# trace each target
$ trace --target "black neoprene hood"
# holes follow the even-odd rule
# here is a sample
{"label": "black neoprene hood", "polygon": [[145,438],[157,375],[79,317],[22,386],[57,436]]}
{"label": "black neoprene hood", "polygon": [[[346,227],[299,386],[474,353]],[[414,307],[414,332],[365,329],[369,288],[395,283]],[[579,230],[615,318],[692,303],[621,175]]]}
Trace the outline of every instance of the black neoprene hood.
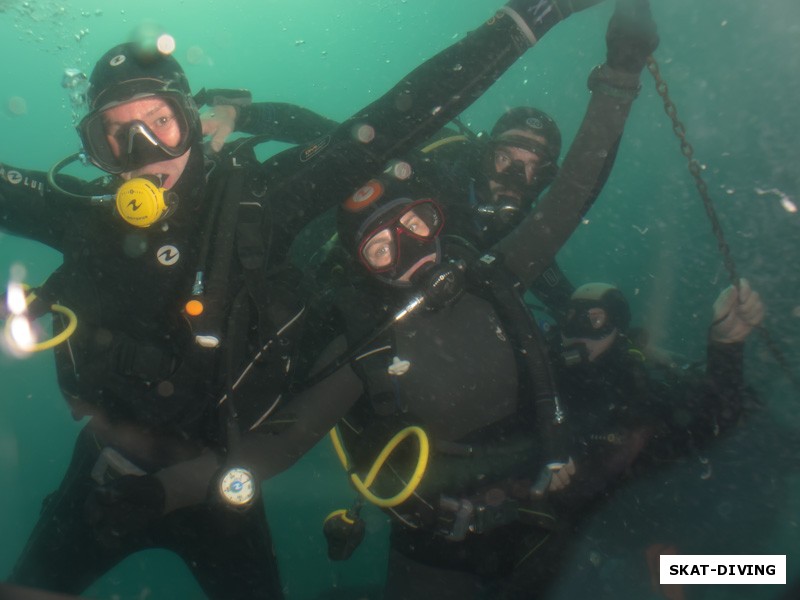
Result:
{"label": "black neoprene hood", "polygon": [[128,42],[112,48],[98,60],[90,76],[87,98],[90,110],[95,110],[112,103],[125,101],[140,95],[151,94],[166,91],[178,92],[191,98],[191,91],[185,72],[173,56],[155,51],[145,51],[137,44]]}

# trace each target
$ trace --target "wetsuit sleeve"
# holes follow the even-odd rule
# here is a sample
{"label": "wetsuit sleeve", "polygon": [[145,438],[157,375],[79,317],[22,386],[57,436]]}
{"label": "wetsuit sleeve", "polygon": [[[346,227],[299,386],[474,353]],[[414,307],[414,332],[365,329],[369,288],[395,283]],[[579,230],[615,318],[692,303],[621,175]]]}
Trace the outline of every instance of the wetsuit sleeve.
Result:
{"label": "wetsuit sleeve", "polygon": [[725,344],[709,341],[705,373],[700,376],[688,377],[668,387],[661,398],[657,398],[661,416],[661,422],[656,431],[648,452],[653,459],[662,460],[686,454],[687,450],[700,447],[737,423],[742,411],[742,403],[746,393],[743,362],[744,343]]}
{"label": "wetsuit sleeve", "polygon": [[273,222],[280,224],[292,237],[313,218],[342,202],[372,176],[381,172],[390,160],[407,155],[419,144],[433,135],[472,103],[531,46],[511,17],[502,16],[491,20],[421,65],[380,98],[354,115],[330,133],[304,147],[289,149],[266,162],[264,166],[264,183],[272,192]]}
{"label": "wetsuit sleeve", "polygon": [[362,381],[349,366],[345,366],[321,382],[296,396],[270,422],[279,426],[279,431],[275,433],[258,433],[248,436],[243,442],[242,454],[245,464],[251,465],[256,476],[261,480],[269,479],[287,469],[318,443],[350,410],[364,391]]}
{"label": "wetsuit sleeve", "polygon": [[293,104],[283,103],[266,102],[237,107],[236,130],[254,135],[267,135],[270,139],[295,144],[304,144],[322,136],[337,127],[339,123],[305,108]]}
{"label": "wetsuit sleeve", "polygon": [[727,344],[709,341],[707,349],[707,364],[704,378],[694,394],[689,394],[689,410],[695,417],[694,421],[701,425],[694,428],[705,437],[713,436],[717,431],[728,429],[737,422],[741,412],[745,388],[744,373],[744,343],[735,343]]}
{"label": "wetsuit sleeve", "polygon": [[537,204],[521,224],[495,246],[494,251],[505,257],[506,266],[520,279],[526,289],[552,264],[556,255],[577,227],[598,196],[613,166],[625,124],[638,88],[639,75],[616,71],[604,65],[594,70],[588,81],[592,94],[586,114],[555,181],[550,190]]}
{"label": "wetsuit sleeve", "polygon": [[[264,481],[286,470],[321,440],[352,407],[363,392],[363,385],[360,379],[349,366],[345,366],[312,387],[298,394],[257,430],[243,436],[236,460],[238,466],[247,466],[259,481]],[[213,453],[209,452],[197,458],[174,465],[158,472],[157,476],[164,486],[166,498],[166,512],[206,501],[210,487],[221,466],[221,460]],[[347,347],[342,336],[327,347],[318,362],[318,366],[324,366]]]}
{"label": "wetsuit sleeve", "polygon": [[[0,228],[4,232],[40,242],[53,248],[58,251],[63,251],[63,244],[67,227],[77,213],[88,210],[79,200],[75,200],[58,193],[49,186],[45,172],[19,169],[0,163]],[[81,182],[72,178],[64,177],[63,185],[80,186]]]}

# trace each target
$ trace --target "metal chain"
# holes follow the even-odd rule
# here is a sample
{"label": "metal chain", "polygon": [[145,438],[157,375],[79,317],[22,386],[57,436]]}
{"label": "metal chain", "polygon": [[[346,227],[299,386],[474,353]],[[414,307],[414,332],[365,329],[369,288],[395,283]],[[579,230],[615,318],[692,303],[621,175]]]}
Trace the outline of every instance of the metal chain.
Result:
{"label": "metal chain", "polygon": [[665,112],[671,120],[673,131],[680,141],[681,152],[688,159],[688,169],[693,178],[704,205],[706,213],[711,223],[713,232],[717,240],[719,249],[723,257],[723,262],[732,285],[739,289],[739,277],[728,245],[726,241],[714,207],[708,191],[708,187],[702,176],[702,166],[694,157],[694,149],[687,139],[685,127],[678,117],[676,107],[669,96],[668,87],[660,73],[658,65],[653,57],[649,56],[647,60],[647,66],[655,81],[657,91],[663,100]]}
{"label": "metal chain", "polygon": [[[663,101],[665,111],[672,123],[673,131],[680,142],[681,153],[688,159],[688,169],[694,180],[702,201],[723,258],[724,265],[732,285],[738,290],[740,283],[735,264],[732,257],[729,246],[726,241],[711,198],[708,191],[708,187],[702,176],[702,166],[694,157],[694,149],[687,139],[685,127],[678,117],[677,108],[670,98],[668,87],[661,74],[657,62],[651,55],[647,59],[647,68],[655,80],[656,90]],[[757,326],[762,338],[770,352],[791,381],[796,387],[800,388],[800,382],[795,377],[788,362],[781,351],[773,340],[768,330],[761,326]]]}

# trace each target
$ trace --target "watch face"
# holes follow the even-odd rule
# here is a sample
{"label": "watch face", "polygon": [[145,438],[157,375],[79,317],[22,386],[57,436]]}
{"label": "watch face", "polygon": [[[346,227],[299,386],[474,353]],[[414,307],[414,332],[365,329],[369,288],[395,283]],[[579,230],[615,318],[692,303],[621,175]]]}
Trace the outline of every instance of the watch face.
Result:
{"label": "watch face", "polygon": [[235,506],[243,506],[249,504],[255,496],[256,491],[255,482],[250,471],[244,468],[236,467],[230,469],[224,473],[220,480],[219,487],[220,493],[223,499],[229,504]]}

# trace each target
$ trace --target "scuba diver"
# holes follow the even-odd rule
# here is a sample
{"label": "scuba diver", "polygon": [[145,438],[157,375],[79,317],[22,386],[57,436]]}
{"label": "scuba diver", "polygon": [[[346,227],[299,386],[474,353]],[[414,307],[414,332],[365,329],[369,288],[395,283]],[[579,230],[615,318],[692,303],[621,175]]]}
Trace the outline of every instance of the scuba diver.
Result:
{"label": "scuba diver", "polygon": [[584,510],[586,498],[595,498],[618,479],[690,449],[697,449],[738,422],[745,393],[743,358],[744,341],[763,320],[765,306],[744,278],[738,288],[730,287],[722,291],[714,304],[704,371],[700,373],[662,363],[652,364],[628,336],[631,314],[627,301],[619,289],[607,283],[590,283],[578,287],[570,299],[566,321],[562,329],[552,328],[548,342],[559,390],[572,418],[574,440],[570,446],[581,450],[572,454],[577,468],[568,490],[558,498],[563,507],[576,506]]}
{"label": "scuba diver", "polygon": [[[654,377],[626,336],[631,313],[621,292],[608,284],[581,285],[571,297],[564,331],[542,340],[514,282],[495,255],[472,256],[441,235],[444,215],[424,183],[381,179],[370,182],[351,196],[338,213],[339,235],[362,269],[362,278],[341,291],[339,302],[346,333],[322,353],[310,387],[299,393],[275,419],[293,423],[250,451],[256,456],[301,456],[346,412],[331,438],[359,498],[351,508],[333,511],[324,523],[331,558],[344,559],[354,552],[365,532],[359,514],[364,500],[382,507],[391,516],[391,546],[384,598],[528,598],[545,594],[560,569],[581,519],[624,478],[701,446],[737,421],[743,392],[743,341],[763,317],[763,304],[746,282],[724,291],[715,304],[705,374],[694,381],[676,372],[672,380]],[[288,467],[263,459],[260,474]],[[535,255],[535,241],[518,254]],[[372,331],[367,328],[377,320],[386,324]]]}
{"label": "scuba diver", "polygon": [[47,498],[38,522],[9,578],[12,583],[77,594],[124,558],[144,548],[165,547],[178,554],[211,598],[281,598],[282,591],[263,506],[258,496],[259,480],[246,449],[269,434],[264,428],[289,391],[305,314],[300,276],[285,263],[291,242],[308,222],[352,192],[371,173],[380,173],[390,158],[410,150],[456,116],[559,21],[601,0],[512,0],[489,21],[409,74],[392,90],[319,139],[258,163],[248,140],[234,142],[209,161],[204,154],[200,117],[184,72],[174,57],[127,43],[111,49],[94,66],[87,95],[90,110],[77,127],[87,158],[110,176],[90,183],[61,173],[62,161],[49,174],[0,165],[0,214],[4,231],[44,243],[63,254],[63,263],[10,319],[29,319],[54,311],[55,354],[58,383],[76,419],[89,418],[77,439],[70,466],[58,490]]}
{"label": "scuba diver", "polygon": [[[546,582],[558,564],[544,558],[556,554],[548,542],[554,524],[543,495],[574,469],[566,450],[567,430],[542,338],[510,275],[496,256],[479,254],[440,235],[445,225],[441,208],[431,196],[429,183],[412,179],[403,181],[384,176],[369,181],[344,202],[337,214],[339,239],[359,266],[358,276],[338,290],[337,302],[344,332],[321,353],[310,380],[274,418],[286,424],[249,451],[262,478],[287,468],[341,420],[334,441],[354,485],[392,516],[391,556],[384,597],[478,597],[489,590],[518,595]],[[333,512],[324,524],[331,558],[344,559],[354,551],[363,533],[359,501],[350,509]],[[515,484],[526,477],[526,498],[514,498],[502,482],[513,475]],[[535,255],[537,244],[531,237],[525,254]],[[286,465],[265,457],[287,457]],[[406,572],[408,561],[420,567]]]}
{"label": "scuba diver", "polygon": [[[728,552],[729,547],[708,539],[702,548],[676,550],[673,537],[676,520],[695,518],[694,528],[682,534],[694,544],[699,522],[714,522],[700,507],[732,484],[717,472],[717,494],[701,487],[694,469],[690,480],[676,485],[673,472],[677,462],[688,461],[703,467],[702,480],[712,477],[708,456],[713,444],[725,436],[742,434],[745,409],[753,406],[753,393],[744,380],[744,341],[763,320],[765,306],[744,278],[738,287],[725,288],[714,302],[704,363],[690,364],[650,359],[651,354],[632,337],[631,310],[621,290],[607,283],[588,283],[577,288],[569,301],[566,323],[548,330],[547,338],[556,381],[571,422],[571,455],[576,466],[563,493],[551,496],[551,507],[564,524],[564,535],[582,544],[582,557],[561,587],[562,597],[572,597],[565,590],[595,589],[598,597],[617,598],[623,589],[628,597],[684,598],[681,585],[659,585],[659,554]],[[623,485],[657,474],[654,483],[618,495]],[[737,486],[749,476],[739,463],[732,478]],[[729,445],[714,448],[717,457],[735,455],[737,451]],[[662,512],[665,500],[671,507],[678,501],[682,508],[678,513]],[[752,441],[740,450],[749,455],[756,450]],[[651,539],[666,535],[669,543]],[[640,568],[647,562],[649,573]]]}

